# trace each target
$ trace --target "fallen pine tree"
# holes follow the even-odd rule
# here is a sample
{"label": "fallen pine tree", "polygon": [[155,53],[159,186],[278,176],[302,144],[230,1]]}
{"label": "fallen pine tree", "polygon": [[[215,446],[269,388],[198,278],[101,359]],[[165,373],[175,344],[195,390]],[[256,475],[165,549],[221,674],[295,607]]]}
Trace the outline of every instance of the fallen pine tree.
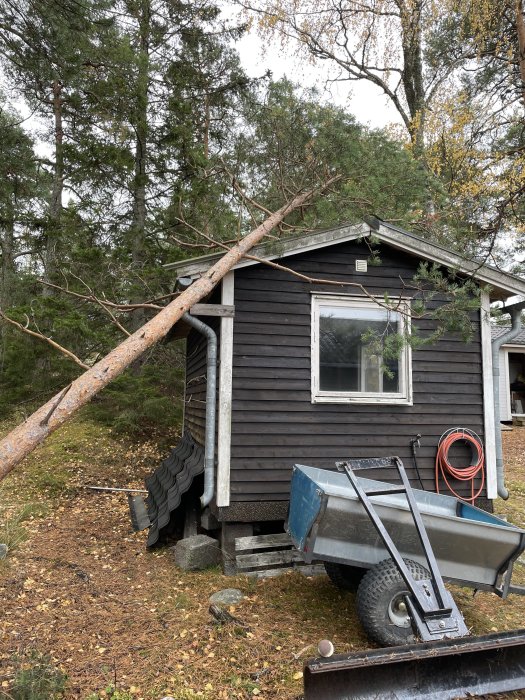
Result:
{"label": "fallen pine tree", "polygon": [[332,177],[319,187],[297,195],[292,200],[270,215],[258,226],[232,247],[202,276],[145,324],[102,359],[58,393],[0,441],[0,481],[50,434],[58,428],[154,344],[163,338],[177,321],[195,304],[208,295],[234,265],[258,243],[290,213],[306,204],[317,194],[335,182],[339,177]]}

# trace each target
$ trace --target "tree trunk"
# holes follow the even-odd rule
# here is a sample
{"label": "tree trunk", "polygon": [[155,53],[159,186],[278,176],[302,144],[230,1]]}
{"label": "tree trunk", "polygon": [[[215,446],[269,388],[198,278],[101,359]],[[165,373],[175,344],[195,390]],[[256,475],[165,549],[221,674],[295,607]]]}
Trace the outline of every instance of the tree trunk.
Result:
{"label": "tree trunk", "polygon": [[422,4],[420,0],[402,0],[398,5],[400,12],[402,35],[403,66],[402,81],[411,119],[410,134],[415,158],[421,158],[424,148],[425,114],[425,100],[423,74],[422,41],[422,31],[421,22]]}
{"label": "tree trunk", "polygon": [[521,81],[521,92],[522,100],[525,107],[525,15],[524,17],[525,11],[523,0],[516,0],[516,21],[518,44],[518,54],[519,70]]}
{"label": "tree trunk", "polygon": [[5,209],[5,216],[2,227],[2,231],[0,243],[1,261],[0,298],[0,308],[5,309],[11,305],[13,286],[15,278],[14,251],[14,216],[12,202],[9,201]]}
{"label": "tree trunk", "polygon": [[[5,215],[0,238],[1,269],[0,288],[0,309],[6,309],[11,305],[12,301],[13,288],[16,275],[14,261],[14,217],[12,203],[10,199],[5,208]],[[3,370],[7,335],[8,331],[4,324],[0,324],[0,370]]]}
{"label": "tree trunk", "polygon": [[[133,216],[131,228],[131,254],[132,268],[140,276],[142,268],[146,259],[146,203],[148,151],[148,119],[149,91],[151,11],[150,0],[142,0],[138,11],[139,37],[138,76],[137,74],[135,123],[134,125],[136,137],[134,159],[133,201]],[[143,309],[137,309],[131,315],[131,326],[133,330],[141,327],[145,320],[145,314]],[[134,283],[136,290],[131,296],[132,303],[137,303],[141,297],[142,291],[139,284]]]}
{"label": "tree trunk", "polygon": [[199,279],[141,328],[34,413],[0,442],[0,480],[4,478],[18,463],[52,432],[56,429],[151,346],[167,334],[171,327],[196,303],[211,292],[228,271],[257,243],[290,213],[310,200],[316,192],[327,187],[339,178],[335,177],[324,183],[322,188],[301,194],[272,214],[260,225],[233,247]]}
{"label": "tree trunk", "polygon": [[[52,192],[49,208],[49,215],[44,264],[45,281],[54,282],[57,270],[58,249],[60,234],[63,200],[64,167],[63,144],[63,113],[62,87],[59,81],[55,80],[53,84],[54,143],[55,149],[55,163]],[[42,293],[46,297],[54,294],[53,289],[45,286]]]}

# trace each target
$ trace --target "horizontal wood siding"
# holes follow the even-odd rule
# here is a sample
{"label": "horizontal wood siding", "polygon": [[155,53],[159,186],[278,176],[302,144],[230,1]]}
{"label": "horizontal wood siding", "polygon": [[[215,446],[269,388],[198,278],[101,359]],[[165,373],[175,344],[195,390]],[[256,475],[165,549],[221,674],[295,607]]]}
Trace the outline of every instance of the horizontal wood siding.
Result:
{"label": "horizontal wood siding", "polygon": [[189,334],[187,341],[186,364],[185,402],[184,429],[189,430],[197,442],[202,445],[204,444],[206,398],[206,351],[207,343],[205,337],[193,330]]}
{"label": "horizontal wood siding", "polygon": [[[306,283],[288,273],[260,265],[235,271],[235,297],[231,487],[231,502],[276,501],[287,500],[292,466],[295,462],[332,469],[335,461],[345,458],[399,455],[414,478],[409,440],[418,433],[423,435],[418,457],[425,488],[434,490],[434,459],[439,436],[448,428],[459,425],[473,429],[483,437],[483,409],[480,324],[476,322],[474,338],[467,344],[457,337],[446,337],[433,346],[427,346],[412,353],[414,405],[312,404],[310,390],[311,292],[360,294],[357,288]],[[411,289],[402,285],[411,281],[419,262],[409,255],[382,247],[380,267],[369,266],[367,273],[355,273],[355,259],[369,257],[365,244],[348,243],[288,258],[283,263],[309,276],[363,284],[370,293],[411,296]],[[413,320],[423,336],[432,332],[435,323],[427,319]]]}
{"label": "horizontal wood siding", "polygon": [[[204,446],[205,430],[207,371],[207,339],[193,328],[188,335],[186,349],[185,411],[184,418],[184,430],[189,430],[198,444]],[[220,319],[215,317],[198,317],[217,333],[218,348],[220,337]]]}

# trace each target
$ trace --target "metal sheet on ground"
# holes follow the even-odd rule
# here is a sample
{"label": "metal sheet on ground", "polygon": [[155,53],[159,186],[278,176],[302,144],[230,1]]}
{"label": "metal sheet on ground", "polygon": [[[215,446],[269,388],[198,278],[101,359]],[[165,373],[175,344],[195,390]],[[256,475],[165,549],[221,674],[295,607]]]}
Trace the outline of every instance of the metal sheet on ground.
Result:
{"label": "metal sheet on ground", "polygon": [[304,700],[416,700],[430,697],[434,700],[448,700],[494,693],[515,691],[525,688],[525,629],[509,632],[492,634],[481,637],[458,639],[372,650],[322,659],[316,659],[307,663],[304,670]]}

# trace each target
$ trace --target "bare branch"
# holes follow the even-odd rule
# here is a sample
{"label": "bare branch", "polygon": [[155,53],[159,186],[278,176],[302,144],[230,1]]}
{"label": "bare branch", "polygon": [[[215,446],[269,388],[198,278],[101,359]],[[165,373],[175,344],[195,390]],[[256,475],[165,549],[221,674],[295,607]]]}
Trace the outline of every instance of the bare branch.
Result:
{"label": "bare branch", "polygon": [[[53,288],[75,297],[92,302],[96,303],[122,311],[133,311],[134,309],[143,308],[157,310],[164,308],[164,307],[151,303],[121,304],[98,298],[92,295],[84,295],[41,279],[37,281],[43,285]],[[166,295],[165,297],[161,297],[160,299],[169,297],[175,295]]]}
{"label": "bare branch", "polygon": [[47,343],[73,361],[84,369],[88,370],[89,366],[84,363],[73,353],[54,341],[49,337],[31,330],[29,328],[10,318],[0,309],[0,317],[7,323],[12,325],[22,332],[39,339]]}

